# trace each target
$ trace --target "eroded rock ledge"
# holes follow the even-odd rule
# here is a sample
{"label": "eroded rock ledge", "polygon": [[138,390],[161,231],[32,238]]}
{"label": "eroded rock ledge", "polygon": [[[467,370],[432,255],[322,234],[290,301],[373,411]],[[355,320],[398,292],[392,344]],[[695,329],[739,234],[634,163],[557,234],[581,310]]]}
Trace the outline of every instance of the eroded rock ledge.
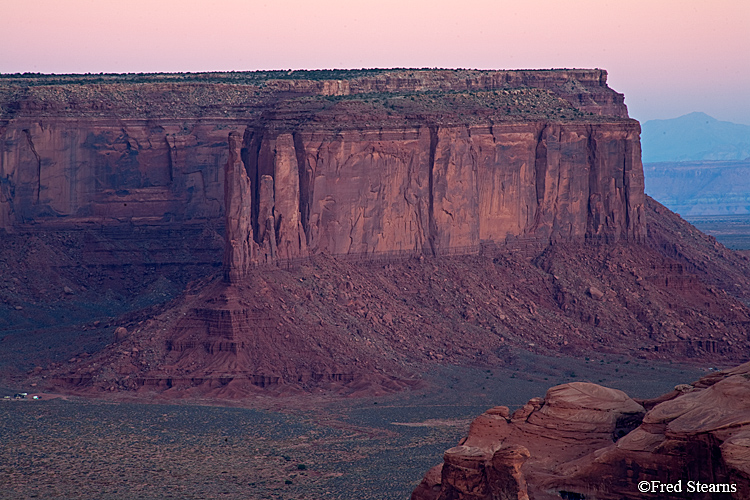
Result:
{"label": "eroded rock ledge", "polygon": [[[446,451],[443,464],[431,469],[412,495],[412,500],[479,500],[502,499],[525,500],[580,499],[614,500],[652,498],[746,498],[750,487],[750,362],[730,370],[711,374],[691,384],[678,385],[672,392],[654,400],[636,401],[620,391],[590,383],[576,382],[550,388],[544,398],[534,398],[511,415],[507,407],[491,408],[472,423],[468,436],[458,446]],[[639,482],[671,484],[681,483],[681,492],[639,491]]]}

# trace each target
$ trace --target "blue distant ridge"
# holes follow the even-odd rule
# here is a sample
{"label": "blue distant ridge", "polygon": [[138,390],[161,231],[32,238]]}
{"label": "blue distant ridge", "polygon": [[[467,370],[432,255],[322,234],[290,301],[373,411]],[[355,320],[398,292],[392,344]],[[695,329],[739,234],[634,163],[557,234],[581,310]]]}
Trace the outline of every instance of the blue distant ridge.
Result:
{"label": "blue distant ridge", "polygon": [[677,118],[662,120],[649,120],[642,124],[641,144],[644,163],[663,162],[714,160],[739,160],[750,159],[750,126],[718,120],[702,112],[694,112]]}

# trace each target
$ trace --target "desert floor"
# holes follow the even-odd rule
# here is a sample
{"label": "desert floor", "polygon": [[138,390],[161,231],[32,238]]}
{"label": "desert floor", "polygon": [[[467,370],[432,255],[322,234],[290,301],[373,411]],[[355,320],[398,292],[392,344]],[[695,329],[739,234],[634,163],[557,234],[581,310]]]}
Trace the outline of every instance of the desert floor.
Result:
{"label": "desert floor", "polygon": [[442,367],[426,378],[424,387],[375,399],[346,399],[323,395],[243,401],[241,406],[220,406],[214,401],[195,401],[169,404],[142,402],[119,402],[68,397],[0,401],[0,498],[88,499],[213,498],[275,499],[346,499],[373,500],[406,499],[428,468],[440,462],[444,450],[453,446],[465,434],[472,419],[488,408],[500,404],[515,408],[555,384],[577,380],[590,381],[625,390],[632,396],[646,398],[666,392],[678,383],[691,382],[713,367],[682,366],[604,357],[586,361],[521,354],[509,365],[498,369]]}
{"label": "desert floor", "polygon": [[[197,499],[228,498],[290,500],[344,499],[373,500],[406,499],[429,467],[441,462],[443,450],[453,446],[466,433],[471,420],[487,408],[500,404],[515,409],[530,398],[543,395],[548,387],[569,381],[590,381],[624,390],[633,397],[648,398],[667,392],[676,384],[692,382],[714,367],[668,364],[603,356],[586,360],[519,353],[509,364],[495,369],[441,367],[425,378],[423,387],[374,399],[349,399],[326,395],[262,398],[241,402],[241,406],[221,406],[217,401],[185,401],[177,403],[128,402],[67,397],[0,401],[0,499],[151,499],[164,498]],[[6,388],[0,394],[13,394],[15,388]]]}

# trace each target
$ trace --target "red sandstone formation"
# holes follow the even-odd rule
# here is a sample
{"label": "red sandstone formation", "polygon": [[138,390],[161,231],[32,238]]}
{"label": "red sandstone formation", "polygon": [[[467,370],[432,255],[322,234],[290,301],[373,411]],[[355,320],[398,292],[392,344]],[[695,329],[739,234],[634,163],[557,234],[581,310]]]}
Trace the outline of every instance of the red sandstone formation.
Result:
{"label": "red sandstone formation", "polygon": [[225,213],[225,229],[226,233],[223,265],[226,282],[241,282],[247,275],[249,270],[254,263],[257,252],[254,242],[251,221],[251,206],[249,198],[250,188],[250,183],[240,157],[241,142],[238,134],[232,133],[229,137],[229,156],[225,171],[224,189]]}
{"label": "red sandstone formation", "polygon": [[[249,203],[252,234],[260,253],[240,258],[252,263],[294,259],[312,254],[475,253],[481,244],[522,238],[547,242],[590,238],[642,240],[643,183],[637,122],[628,119],[621,97],[606,86],[606,71],[562,70],[505,72],[397,71],[358,75],[348,80],[320,81],[297,79],[258,81],[258,75],[246,74],[247,85],[159,83],[159,76],[145,77],[144,83],[87,83],[88,77],[6,78],[0,80],[0,180],[0,229],[20,232],[31,226],[48,228],[110,224],[156,227],[168,222],[173,231],[196,223],[221,227],[225,195],[235,193]],[[231,150],[233,166],[239,166],[239,147],[250,185],[224,187],[223,169]],[[243,143],[227,148],[227,136],[233,131],[244,135]],[[238,198],[233,209],[248,210]]]}
{"label": "red sandstone formation", "polygon": [[[698,247],[670,245],[688,228],[645,204],[638,123],[629,119],[621,96],[606,86],[606,72],[582,70],[498,72],[397,70],[336,73],[253,74],[0,77],[0,230],[19,235],[85,234],[80,258],[66,267],[99,266],[113,273],[130,273],[130,267],[217,266],[223,248],[224,281],[203,280],[175,302],[148,315],[118,319],[130,332],[95,355],[54,368],[44,375],[83,392],[161,390],[179,397],[196,393],[239,398],[262,387],[293,390],[323,388],[352,393],[399,389],[429,363],[502,363],[517,348],[576,354],[593,350],[636,353],[644,357],[742,357],[749,342],[745,329],[750,313],[744,305],[703,282],[723,274],[719,288],[741,294],[749,280],[745,262],[693,234]],[[515,478],[522,451],[497,458],[499,475]],[[712,257],[710,276],[696,263]],[[438,262],[431,258],[455,254],[468,257]],[[660,224],[668,235],[649,234]]]}
{"label": "red sandstone formation", "polygon": [[[495,407],[473,421],[468,435],[459,446],[446,451],[443,465],[430,470],[412,496],[412,500],[488,500],[498,498],[520,500],[585,499],[612,500],[651,498],[722,498],[745,499],[750,487],[750,362],[733,369],[709,375],[690,385],[684,384],[658,399],[636,402],[619,391],[588,383],[575,382],[551,388],[544,398],[534,398],[510,416],[507,407]],[[660,485],[679,483],[681,491],[666,492]]]}
{"label": "red sandstone formation", "polygon": [[[353,254],[403,253],[409,254],[476,253],[481,243],[505,243],[508,239],[521,238],[549,242],[589,238],[638,240],[643,238],[643,200],[637,124],[628,123],[587,125],[546,123],[408,127],[397,130],[319,130],[302,130],[293,135],[263,128],[246,131],[246,163],[252,182],[259,186],[253,224],[259,230],[259,242],[269,213],[273,212],[280,259],[306,256],[306,246],[314,253]],[[268,207],[262,192],[264,183],[274,186],[273,205]],[[300,171],[300,178],[284,174],[289,168]]]}

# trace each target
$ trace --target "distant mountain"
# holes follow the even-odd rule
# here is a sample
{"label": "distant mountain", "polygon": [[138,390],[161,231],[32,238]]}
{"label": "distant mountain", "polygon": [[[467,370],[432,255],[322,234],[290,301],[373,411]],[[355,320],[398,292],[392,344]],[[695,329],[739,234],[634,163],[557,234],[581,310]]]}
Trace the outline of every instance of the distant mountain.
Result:
{"label": "distant mountain", "polygon": [[642,124],[642,133],[641,140],[644,163],[661,162],[715,160],[741,160],[750,158],[750,126],[721,121],[701,112],[694,112],[677,118],[664,120],[650,120]]}

